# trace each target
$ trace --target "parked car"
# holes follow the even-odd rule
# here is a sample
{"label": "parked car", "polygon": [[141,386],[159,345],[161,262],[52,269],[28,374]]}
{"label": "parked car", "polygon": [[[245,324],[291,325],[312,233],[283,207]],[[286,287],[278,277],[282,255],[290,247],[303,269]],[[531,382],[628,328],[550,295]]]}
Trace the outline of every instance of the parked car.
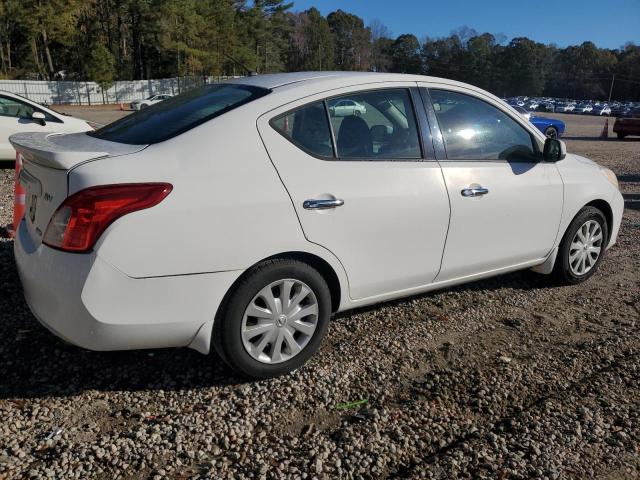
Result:
{"label": "parked car", "polygon": [[332,117],[344,117],[353,115],[360,116],[366,114],[366,107],[358,102],[348,99],[340,100],[333,103],[329,106],[329,111]]}
{"label": "parked car", "polygon": [[544,117],[540,117],[536,115],[532,115],[530,118],[530,122],[548,138],[558,138],[562,136],[565,130],[565,124],[563,121],[556,119]]}
{"label": "parked car", "polygon": [[[613,172],[583,157],[567,153],[563,141],[548,138],[492,94],[463,83],[415,75],[343,72],[300,72],[249,77],[200,87],[130,115],[94,132],[64,135],[25,133],[10,137],[24,164],[20,179],[26,190],[27,213],[20,223],[14,243],[15,257],[27,302],[37,319],[66,341],[93,350],[131,349],[187,346],[207,354],[213,347],[227,363],[247,376],[262,378],[286,373],[301,366],[319,347],[332,313],[528,268],[570,284],[582,283],[595,273],[607,248],[616,242],[624,204]],[[327,105],[348,99],[366,107],[360,116],[331,117]]]}
{"label": "parked car", "polygon": [[575,104],[571,103],[568,103],[570,104],[566,104],[563,108],[563,111],[567,113],[572,113],[575,109]]}
{"label": "parked car", "polygon": [[133,110],[139,110],[163,101],[173,97],[173,95],[167,94],[156,94],[158,95],[153,95],[149,97],[144,100],[137,100],[130,103],[130,108]]}
{"label": "parked car", "polygon": [[596,115],[603,116],[610,116],[612,112],[612,108],[607,105],[601,105],[597,107],[596,107],[592,113]]}
{"label": "parked car", "polygon": [[593,110],[593,106],[590,104],[585,104],[587,105],[582,105],[580,108],[580,112],[586,114],[590,114]]}
{"label": "parked car", "polygon": [[533,114],[522,107],[515,106],[514,109],[524,118],[532,123],[537,128],[549,138],[559,138],[564,132],[565,128],[565,124],[560,120],[542,117]]}
{"label": "parked car", "polygon": [[553,104],[549,102],[545,102],[538,105],[537,111],[548,112],[554,113],[555,112],[555,108]]}
{"label": "parked car", "polygon": [[623,139],[627,136],[636,136],[640,135],[640,107],[630,111],[623,116],[616,118],[613,128],[614,133],[616,133],[618,139]]}
{"label": "parked car", "polygon": [[16,152],[9,142],[9,136],[21,132],[60,132],[69,133],[93,130],[92,125],[83,120],[59,113],[18,95],[4,91],[0,91],[0,160],[15,160]]}

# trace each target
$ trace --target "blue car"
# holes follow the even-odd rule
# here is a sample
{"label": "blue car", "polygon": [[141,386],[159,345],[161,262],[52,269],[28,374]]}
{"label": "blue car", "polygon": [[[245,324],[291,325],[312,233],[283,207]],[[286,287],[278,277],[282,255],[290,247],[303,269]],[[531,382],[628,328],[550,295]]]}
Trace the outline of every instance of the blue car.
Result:
{"label": "blue car", "polygon": [[540,117],[535,115],[531,112],[519,106],[513,106],[513,108],[529,121],[549,138],[558,138],[563,135],[565,128],[565,123],[560,120],[544,117]]}
{"label": "blue car", "polygon": [[558,138],[564,134],[565,128],[565,123],[560,120],[554,119],[552,118],[540,117],[532,115],[530,118],[531,123],[548,137],[551,138]]}

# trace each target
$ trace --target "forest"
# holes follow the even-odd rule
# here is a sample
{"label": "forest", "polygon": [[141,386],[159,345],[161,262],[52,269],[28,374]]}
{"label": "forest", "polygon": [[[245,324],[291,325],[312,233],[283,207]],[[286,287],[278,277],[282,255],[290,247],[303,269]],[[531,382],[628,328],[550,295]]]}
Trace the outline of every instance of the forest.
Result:
{"label": "forest", "polygon": [[445,38],[419,37],[409,33],[392,34],[381,19],[365,23],[362,18],[340,9],[323,16],[316,8],[296,12],[294,3],[282,0],[82,0],[0,0],[0,79],[59,79],[96,81],[106,88],[114,81],[182,76],[231,75],[309,70],[348,70],[415,73],[449,78],[471,83],[501,96],[523,95],[599,99],[608,99],[614,75],[612,99],[640,101],[640,46],[630,43],[615,49],[602,49],[590,42],[563,48],[522,37],[507,39],[499,33],[480,33],[468,27],[460,27]]}

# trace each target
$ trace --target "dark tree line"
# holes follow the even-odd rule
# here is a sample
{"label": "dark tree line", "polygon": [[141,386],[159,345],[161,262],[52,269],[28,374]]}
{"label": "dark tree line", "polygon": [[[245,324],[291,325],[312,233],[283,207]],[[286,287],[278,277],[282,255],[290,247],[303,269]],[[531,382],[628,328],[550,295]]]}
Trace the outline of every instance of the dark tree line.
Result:
{"label": "dark tree line", "polygon": [[382,23],[373,20],[367,27],[359,16],[340,10],[323,17],[316,8],[294,13],[292,4],[282,0],[255,0],[250,4],[245,0],[0,0],[0,78],[11,78],[95,80],[106,86],[115,80],[141,79],[188,75],[225,75],[306,70],[363,70],[419,73],[450,78],[474,84],[503,96],[522,95],[542,95],[577,98],[607,98],[614,73],[613,99],[640,100],[640,47],[630,43],[619,49],[601,49],[590,42],[564,48],[538,43],[525,37],[515,38],[508,42],[489,33],[479,33],[465,26],[445,38],[418,38],[411,34],[402,34],[394,38]]}

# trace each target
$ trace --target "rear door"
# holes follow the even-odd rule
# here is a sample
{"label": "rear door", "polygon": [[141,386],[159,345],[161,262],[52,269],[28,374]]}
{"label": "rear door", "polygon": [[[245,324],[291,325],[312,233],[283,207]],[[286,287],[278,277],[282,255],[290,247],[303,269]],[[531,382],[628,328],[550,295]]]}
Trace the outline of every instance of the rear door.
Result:
{"label": "rear door", "polygon": [[[386,83],[384,88],[366,87],[343,89],[330,96],[316,95],[288,105],[259,118],[258,127],[268,152],[290,195],[307,239],[324,247],[334,253],[344,266],[348,277],[351,298],[355,300],[387,294],[429,284],[438,273],[449,219],[449,203],[440,168],[419,133],[418,122],[426,123],[425,111],[414,109],[420,98],[414,83]],[[346,100],[355,101],[366,108],[366,113],[346,115],[336,107]]]}
{"label": "rear door", "polygon": [[542,161],[535,135],[524,125],[524,121],[504,110],[491,98],[466,89],[451,86],[431,89],[422,91],[431,116],[441,132],[437,148],[451,203],[451,219],[440,273],[437,280],[444,281],[516,266],[544,258],[550,253],[558,233],[563,203],[563,183],[555,164]]}

